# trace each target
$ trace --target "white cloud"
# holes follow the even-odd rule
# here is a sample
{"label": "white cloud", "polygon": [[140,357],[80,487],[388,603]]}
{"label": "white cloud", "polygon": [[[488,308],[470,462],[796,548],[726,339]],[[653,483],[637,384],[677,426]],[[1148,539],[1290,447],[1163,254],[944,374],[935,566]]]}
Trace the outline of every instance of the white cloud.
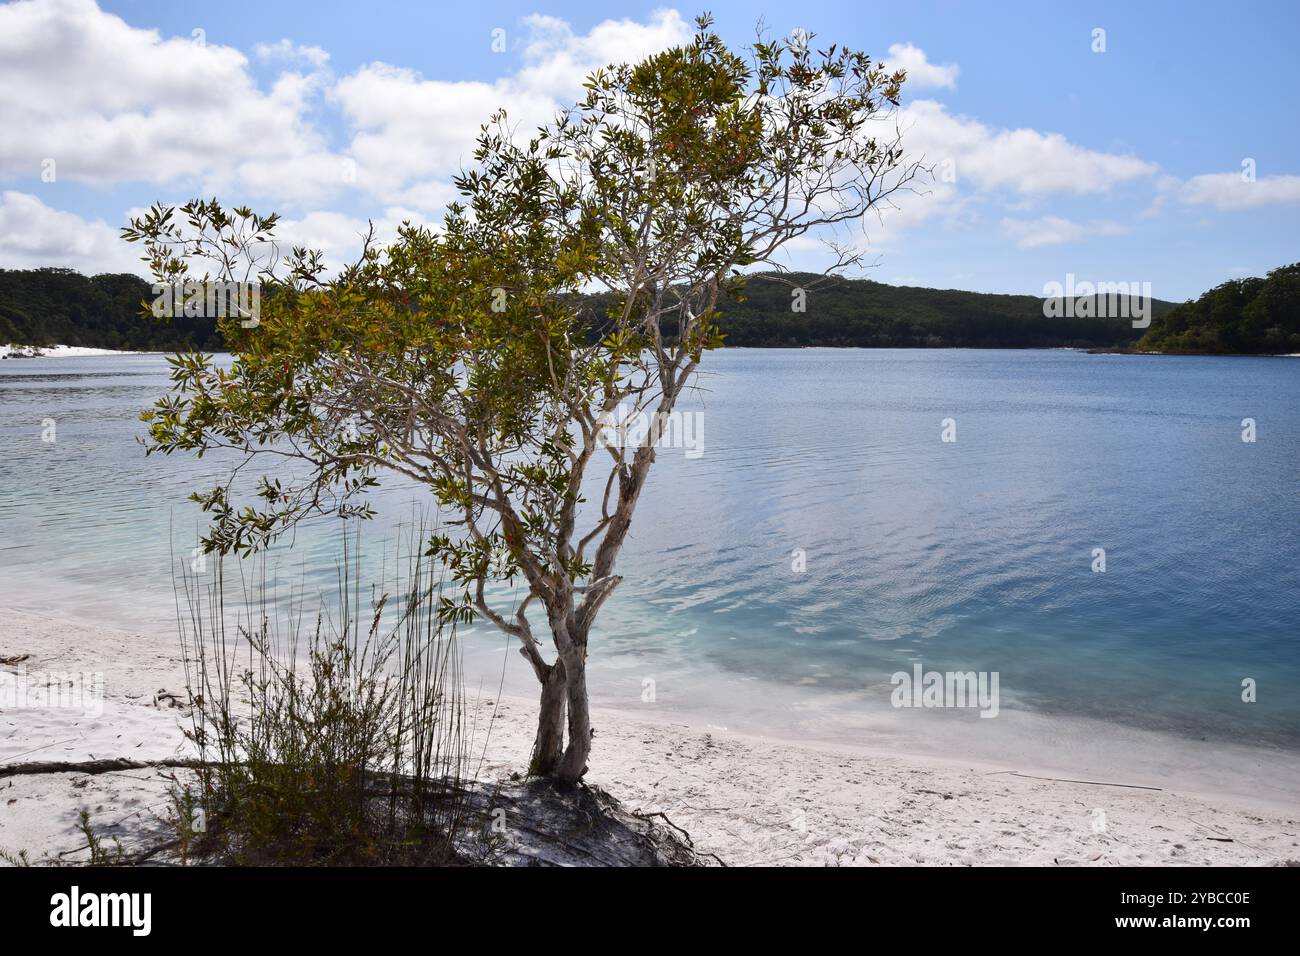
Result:
{"label": "white cloud", "polygon": [[1086,194],[1106,191],[1115,185],[1155,174],[1158,166],[1133,156],[1102,152],[1072,143],[1059,133],[1045,133],[1030,129],[996,129],[971,118],[952,116],[943,105],[930,99],[910,103],[899,115],[905,146],[928,161],[950,168],[958,183],[968,183],[981,190],[1004,189],[1027,195],[1058,193]]}
{"label": "white cloud", "polygon": [[889,47],[889,56],[884,66],[891,72],[901,69],[907,71],[907,79],[904,87],[904,91],[925,88],[938,88],[955,89],[959,68],[957,64],[939,65],[930,63],[924,51],[910,43],[894,44]]}
{"label": "white cloud", "polygon": [[0,268],[30,268],[52,266],[73,268],[88,274],[107,272],[129,272],[141,274],[145,271],[135,251],[120,239],[117,229],[99,220],[87,220],[76,214],[51,208],[34,195],[10,190],[0,193]]}
{"label": "white cloud", "polygon": [[365,235],[373,222],[377,241],[382,244],[395,240],[399,225],[407,220],[416,225],[433,225],[419,211],[398,207],[390,207],[382,215],[371,220],[355,217],[332,211],[314,211],[298,219],[283,219],[276,227],[276,237],[283,251],[287,253],[291,246],[300,245],[321,251],[331,271],[339,265],[356,261],[359,256]]}
{"label": "white cloud", "polygon": [[[1133,156],[1095,150],[1070,141],[1062,134],[1026,129],[999,129],[972,118],[950,114],[944,104],[929,99],[913,101],[899,110],[897,121],[908,156],[933,169],[933,180],[916,184],[916,193],[895,196],[898,209],[884,212],[885,233],[888,237],[928,219],[942,215],[949,227],[971,228],[978,219],[980,206],[998,202],[1009,212],[1028,210],[1054,194],[1079,195],[1107,193],[1112,187],[1157,175],[1158,165]],[[1046,216],[1038,227],[1004,226],[1004,231],[1015,235],[1025,248],[1070,240],[1070,231]],[[1029,222],[1012,218],[1007,222]]]}
{"label": "white cloud", "polygon": [[1300,203],[1300,175],[1286,175],[1261,177],[1253,181],[1244,180],[1239,172],[1226,172],[1195,176],[1178,187],[1177,191],[1180,202],[1193,205],[1210,205],[1221,211],[1236,211],[1271,206]]}
{"label": "white cloud", "polygon": [[[286,39],[254,46],[253,57],[280,70],[267,87],[258,83],[245,53],[197,37],[165,38],[157,30],[137,29],[88,0],[22,0],[0,6],[0,108],[6,135],[0,139],[0,178],[36,180],[54,159],[55,182],[84,182],[101,186],[145,182],[179,195],[198,193],[254,202],[289,213],[279,231],[283,241],[321,247],[334,262],[354,258],[367,221],[322,207],[351,193],[379,200],[387,208],[375,223],[381,237],[391,237],[402,219],[424,222],[456,197],[450,178],[469,158],[481,123],[502,106],[524,129],[549,121],[561,103],[577,97],[586,73],[612,62],[635,59],[688,40],[692,31],[675,10],[657,11],[645,22],[609,19],[580,35],[559,19],[534,15],[525,19],[519,69],[492,82],[431,80],[401,67],[373,62],[340,79],[329,70],[329,52]],[[29,193],[7,192],[0,213],[0,261],[9,266],[64,264],[87,271],[142,270],[135,251],[119,240],[116,227],[51,208]],[[320,109],[337,111],[348,133],[333,145],[314,117]],[[294,210],[317,210],[293,217]]]}
{"label": "white cloud", "polygon": [[179,38],[164,39],[155,31],[137,29],[98,9],[91,0],[25,0],[0,7],[0,110],[8,133],[0,142],[0,175],[34,178],[47,158],[55,160],[59,178],[101,184],[131,181],[161,183],[190,179],[203,183],[243,161],[277,162],[287,167],[322,148],[322,139],[305,119],[306,106],[319,87],[313,78],[285,72],[269,91],[259,90],[249,74],[247,59],[236,49]]}
{"label": "white cloud", "polygon": [[469,159],[479,128],[495,110],[506,106],[513,121],[525,124],[525,129],[549,120],[556,106],[552,98],[528,89],[513,89],[506,80],[493,83],[428,80],[411,70],[376,62],[340,80],[333,94],[350,126],[356,131],[347,150],[357,165],[357,184],[383,198],[394,199],[415,180],[431,177],[447,177]]}
{"label": "white cloud", "polygon": [[586,74],[612,63],[635,62],[647,55],[688,42],[693,29],[676,10],[666,9],[654,12],[646,25],[629,19],[608,20],[596,25],[586,37],[575,35],[569,25],[558,18],[536,14],[525,18],[524,24],[531,34],[523,52],[526,64],[513,80],[514,86],[563,100],[578,94]]}
{"label": "white cloud", "polygon": [[523,51],[524,65],[519,72],[492,82],[430,80],[411,70],[383,63],[372,63],[339,80],[332,94],[354,134],[348,150],[357,163],[358,183],[388,202],[406,202],[426,209],[431,196],[440,196],[430,180],[443,182],[469,160],[480,126],[498,109],[505,108],[510,122],[525,132],[552,120],[559,105],[578,96],[586,74],[612,62],[632,61],[690,39],[690,28],[675,10],[656,12],[646,25],[625,19],[603,21],[584,36],[575,35],[568,24],[558,18],[534,15],[523,22],[530,35]]}
{"label": "white cloud", "polygon": [[272,62],[279,61],[304,63],[316,69],[324,68],[328,62],[330,57],[328,52],[317,46],[311,45],[297,45],[285,37],[273,44],[259,43],[254,48],[254,53],[259,59]]}
{"label": "white cloud", "polygon": [[1018,247],[1024,249],[1032,249],[1078,241],[1099,236],[1110,236],[1124,234],[1128,230],[1121,223],[1105,220],[1099,220],[1088,223],[1076,223],[1058,216],[1049,216],[1029,220],[1007,218],[1002,219],[1002,227],[1005,234],[1015,239]]}
{"label": "white cloud", "polygon": [[[523,20],[525,39],[519,71],[492,82],[431,80],[397,66],[374,62],[339,80],[328,70],[328,52],[285,39],[253,47],[254,57],[282,69],[266,89],[257,83],[246,55],[231,47],[135,28],[86,0],[20,0],[0,7],[0,110],[8,133],[0,142],[0,176],[34,180],[46,159],[54,159],[58,179],[103,185],[142,182],[302,209],[318,207],[356,190],[389,205],[406,205],[433,213],[455,195],[448,178],[468,160],[480,125],[501,106],[526,128],[551,120],[560,102],[577,96],[586,72],[610,62],[636,58],[690,38],[690,30],[676,11],[658,11],[645,23],[607,19],[582,36],[556,18],[533,16]],[[314,117],[317,108],[334,108],[346,123],[348,140],[334,145]]]}

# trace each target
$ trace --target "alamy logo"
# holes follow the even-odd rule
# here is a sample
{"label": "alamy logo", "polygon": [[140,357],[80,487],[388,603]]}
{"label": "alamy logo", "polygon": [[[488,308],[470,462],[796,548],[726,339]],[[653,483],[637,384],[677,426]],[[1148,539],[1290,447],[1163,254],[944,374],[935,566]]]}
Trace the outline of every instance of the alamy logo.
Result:
{"label": "alamy logo", "polygon": [[1104,282],[1076,281],[1073,273],[1067,273],[1065,284],[1051,280],[1043,286],[1043,315],[1048,318],[1131,318],[1133,329],[1150,327],[1151,317],[1152,291],[1150,282]]}
{"label": "alamy logo", "polygon": [[999,672],[923,672],[921,663],[916,663],[911,674],[900,670],[891,676],[891,684],[896,685],[891,695],[891,703],[896,708],[956,708],[979,707],[981,718],[997,717],[999,710]]}
{"label": "alamy logo", "polygon": [[687,459],[699,459],[704,453],[703,413],[675,411],[668,413],[652,413],[621,404],[614,409],[603,413],[597,419],[597,443],[599,447],[621,450],[633,447],[682,448]]}
{"label": "alamy logo", "polygon": [[151,306],[152,314],[157,318],[219,318],[238,317],[243,328],[256,328],[260,323],[260,284],[244,282],[187,281],[174,283],[154,283],[151,288],[155,297]]}
{"label": "alamy logo", "polygon": [[136,937],[149,936],[151,931],[151,893],[81,893],[78,886],[73,885],[69,893],[58,893],[51,897],[50,924],[55,927],[130,927]]}
{"label": "alamy logo", "polygon": [[29,674],[23,665],[15,671],[0,671],[0,711],[27,709],[62,709],[78,711],[85,717],[97,718],[103,714],[104,695],[104,675],[100,672],[48,672]]}

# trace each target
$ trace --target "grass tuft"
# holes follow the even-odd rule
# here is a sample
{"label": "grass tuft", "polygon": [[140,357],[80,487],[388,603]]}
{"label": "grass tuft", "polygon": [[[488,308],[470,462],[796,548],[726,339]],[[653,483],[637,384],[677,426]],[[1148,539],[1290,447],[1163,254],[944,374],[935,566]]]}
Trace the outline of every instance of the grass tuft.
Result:
{"label": "grass tuft", "polygon": [[466,826],[465,780],[470,751],[455,625],[441,623],[436,610],[443,584],[417,546],[406,560],[400,603],[372,589],[367,602],[359,595],[357,549],[345,535],[336,593],[309,618],[291,594],[283,608],[259,596],[237,613],[227,611],[223,562],[217,562],[214,580],[205,582],[183,571],[177,588],[185,597],[181,629],[191,713],[187,736],[199,751],[195,785],[178,785],[172,793],[172,818],[181,858],[247,865],[452,865],[463,863],[456,838]]}

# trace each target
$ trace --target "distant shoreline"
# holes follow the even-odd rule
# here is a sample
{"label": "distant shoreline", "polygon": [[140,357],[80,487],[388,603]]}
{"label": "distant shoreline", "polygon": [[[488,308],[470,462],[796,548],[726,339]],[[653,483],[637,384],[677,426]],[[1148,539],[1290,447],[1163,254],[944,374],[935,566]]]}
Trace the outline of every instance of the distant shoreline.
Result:
{"label": "distant shoreline", "polygon": [[1300,357],[1300,353],[1275,353],[1229,352],[1175,351],[1159,351],[1116,348],[1093,348],[1085,350],[1087,354],[1104,355],[1149,356],[1192,357],[1213,357],[1236,358],[1242,357],[1265,358]]}
{"label": "distant shoreline", "polygon": [[[1169,352],[1138,350],[1118,347],[1094,348],[1079,346],[931,346],[887,345],[878,346],[790,345],[745,345],[741,346],[723,346],[719,351],[826,351],[839,352],[862,351],[904,351],[927,352],[956,351],[970,352],[1003,351],[1026,352],[1032,351],[1071,352],[1093,355],[1220,357],[1300,358],[1300,353]],[[0,359],[79,358],[179,354],[175,349],[151,350],[123,350],[61,345],[32,347],[34,346],[0,345]],[[206,354],[231,354],[223,350],[197,350]]]}
{"label": "distant shoreline", "polygon": [[76,358],[85,357],[154,354],[164,354],[134,350],[121,350],[62,345],[44,346],[32,346],[8,344],[0,346],[0,359]]}

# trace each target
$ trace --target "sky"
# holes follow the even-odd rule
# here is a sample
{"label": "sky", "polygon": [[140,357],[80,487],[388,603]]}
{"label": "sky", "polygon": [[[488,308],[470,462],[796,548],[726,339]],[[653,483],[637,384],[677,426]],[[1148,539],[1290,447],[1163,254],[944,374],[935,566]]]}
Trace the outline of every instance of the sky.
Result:
{"label": "sky", "polygon": [[[144,0],[23,0],[0,4],[0,268],[67,266],[84,272],[145,271],[137,250],[117,237],[127,217],[151,205],[207,196],[281,215],[284,238],[322,249],[335,262],[354,255],[368,219],[387,235],[403,220],[436,223],[455,192],[450,179],[470,158],[477,126],[499,106],[528,128],[577,97],[586,72],[612,61],[632,60],[684,41],[702,9],[713,12],[717,30],[734,46],[806,30],[820,43],[848,44],[909,73],[897,119],[909,155],[934,168],[932,180],[865,224],[870,278],[894,284],[1042,295],[1047,283],[1067,280],[1150,282],[1154,297],[1182,301],[1222,282],[1300,260],[1300,125],[1298,119],[1300,3],[1098,2],[715,2],[704,8],[616,2],[443,3],[266,0],[209,4]],[[791,268],[824,269],[830,256],[807,242],[790,254]]]}

